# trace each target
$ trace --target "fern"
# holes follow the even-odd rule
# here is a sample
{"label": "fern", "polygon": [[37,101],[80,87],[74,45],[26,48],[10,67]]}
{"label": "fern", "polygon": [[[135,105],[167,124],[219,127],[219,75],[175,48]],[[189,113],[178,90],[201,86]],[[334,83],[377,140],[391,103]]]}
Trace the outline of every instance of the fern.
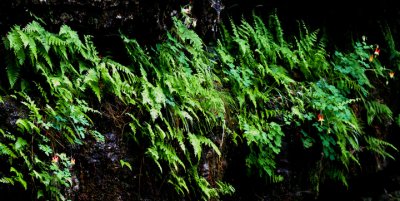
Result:
{"label": "fern", "polygon": [[283,46],[285,42],[285,40],[283,36],[284,35],[283,32],[281,24],[276,13],[276,11],[274,14],[270,15],[269,20],[270,29],[274,29],[275,33],[274,34],[278,43],[278,45]]}
{"label": "fern", "polygon": [[369,136],[371,137],[367,137],[366,140],[368,144],[367,149],[372,151],[377,154],[383,157],[387,157],[392,159],[395,160],[394,156],[387,151],[388,148],[392,149],[390,150],[398,151],[398,149],[393,145],[392,144],[380,139],[373,137]]}
{"label": "fern", "polygon": [[388,106],[377,101],[367,101],[369,102],[365,102],[365,107],[367,111],[367,122],[370,126],[375,118],[380,122],[378,123],[382,123],[393,120],[392,117],[392,112]]}
{"label": "fern", "polygon": [[189,134],[189,141],[190,143],[193,147],[195,156],[199,157],[198,158],[199,161],[201,156],[202,150],[201,145],[203,144],[208,146],[212,148],[217,154],[219,156],[221,156],[221,153],[219,149],[211,140],[207,138],[202,136],[198,136],[193,134]]}
{"label": "fern", "polygon": [[300,22],[299,25],[300,31],[299,38],[295,38],[297,50],[295,51],[298,56],[300,68],[301,71],[307,79],[318,77],[324,77],[328,70],[329,64],[326,58],[327,54],[325,50],[325,42],[324,38],[318,39],[319,30],[318,29],[314,31],[310,32],[304,22]]}
{"label": "fern", "polygon": [[17,158],[17,155],[6,145],[0,142],[0,153],[3,155],[5,155],[12,158]]}

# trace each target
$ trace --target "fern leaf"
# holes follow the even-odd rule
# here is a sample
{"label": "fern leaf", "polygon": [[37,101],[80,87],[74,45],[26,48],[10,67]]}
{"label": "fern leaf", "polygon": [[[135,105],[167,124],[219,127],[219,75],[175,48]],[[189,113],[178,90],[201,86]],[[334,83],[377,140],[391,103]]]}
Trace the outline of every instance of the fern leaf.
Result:
{"label": "fern leaf", "polygon": [[198,139],[196,135],[190,133],[188,136],[189,137],[189,141],[193,148],[195,156],[196,156],[199,161],[202,153],[201,143],[199,139]]}
{"label": "fern leaf", "polygon": [[19,77],[20,71],[20,69],[19,65],[15,65],[14,63],[9,63],[7,67],[7,76],[9,81],[10,87],[10,88],[14,88],[14,86],[16,83]]}
{"label": "fern leaf", "polygon": [[383,140],[373,137],[370,136],[365,138],[368,144],[367,149],[371,150],[377,154],[378,154],[384,157],[388,157],[394,160],[395,160],[394,156],[387,151],[386,149],[389,148],[397,152],[399,150],[393,145]]}
{"label": "fern leaf", "polygon": [[273,14],[270,18],[272,21],[271,25],[273,25],[275,29],[277,40],[280,46],[284,46],[285,42],[283,41],[285,41],[283,35],[284,35],[283,32],[282,27],[280,23],[280,21],[277,15],[278,14]]}
{"label": "fern leaf", "polygon": [[88,85],[90,88],[94,93],[100,102],[101,100],[101,91],[99,85],[98,86],[99,80],[98,73],[93,69],[89,69],[86,74],[85,79],[84,77],[83,83],[84,85]]}
{"label": "fern leaf", "polygon": [[1,178],[0,179],[0,183],[7,184],[15,185],[14,184],[14,180],[11,178],[7,177],[3,177]]}
{"label": "fern leaf", "polygon": [[365,106],[367,110],[367,121],[370,126],[375,118],[376,117],[381,122],[383,122],[383,120],[392,120],[392,112],[388,106],[377,101],[370,101],[365,103]]}
{"label": "fern leaf", "polygon": [[17,155],[6,145],[0,142],[0,155],[6,155],[12,158],[17,158]]}
{"label": "fern leaf", "polygon": [[13,146],[16,151],[21,151],[22,148],[28,145],[29,144],[25,141],[27,140],[21,139],[23,138],[18,137],[16,142],[15,142],[14,146]]}

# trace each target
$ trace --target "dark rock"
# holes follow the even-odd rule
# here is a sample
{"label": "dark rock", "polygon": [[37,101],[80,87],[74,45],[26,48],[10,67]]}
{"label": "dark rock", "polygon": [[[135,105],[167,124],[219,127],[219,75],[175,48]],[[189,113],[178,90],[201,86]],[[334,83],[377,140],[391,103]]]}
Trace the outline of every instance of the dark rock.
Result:
{"label": "dark rock", "polygon": [[16,103],[13,99],[8,97],[9,98],[3,98],[3,103],[0,103],[0,124],[2,129],[7,128],[8,131],[14,131],[18,128],[17,127],[16,123],[18,119],[27,117],[27,113],[24,109],[21,104]]}

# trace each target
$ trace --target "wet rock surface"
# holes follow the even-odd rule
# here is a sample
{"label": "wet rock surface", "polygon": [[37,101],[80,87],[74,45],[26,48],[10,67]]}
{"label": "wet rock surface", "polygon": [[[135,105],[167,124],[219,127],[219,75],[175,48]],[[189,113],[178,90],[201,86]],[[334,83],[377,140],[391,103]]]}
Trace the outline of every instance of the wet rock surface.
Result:
{"label": "wet rock surface", "polygon": [[138,39],[147,44],[159,41],[172,24],[172,17],[180,15],[182,7],[192,4],[194,6],[193,15],[199,22],[197,28],[203,36],[216,31],[216,26],[219,20],[220,13],[223,9],[223,3],[219,0],[199,0],[195,1],[175,0],[166,0],[162,1],[154,0],[65,0],[35,0],[21,1],[5,0],[0,3],[0,32],[5,33],[15,24],[24,24],[29,22],[34,19],[33,15],[43,20],[48,26],[56,31],[60,25],[66,24],[77,30],[82,34],[94,35],[107,38],[119,38],[120,31],[125,34]]}
{"label": "wet rock surface", "polygon": [[126,200],[135,200],[134,189],[135,185],[133,185],[135,178],[134,174],[126,167],[122,167],[119,160],[123,160],[132,164],[132,160],[128,158],[126,153],[127,149],[124,143],[120,142],[119,136],[113,133],[104,133],[105,141],[103,142],[98,142],[94,140],[88,140],[82,148],[78,155],[79,162],[77,162],[77,174],[79,178],[80,186],[79,192],[75,195],[75,200],[107,200],[111,201]]}
{"label": "wet rock surface", "polygon": [[0,124],[1,124],[3,128],[7,128],[11,131],[16,131],[17,127],[16,123],[19,118],[26,118],[27,114],[25,110],[23,109],[22,104],[19,104],[9,97],[5,98],[3,98],[3,103],[0,103]]}

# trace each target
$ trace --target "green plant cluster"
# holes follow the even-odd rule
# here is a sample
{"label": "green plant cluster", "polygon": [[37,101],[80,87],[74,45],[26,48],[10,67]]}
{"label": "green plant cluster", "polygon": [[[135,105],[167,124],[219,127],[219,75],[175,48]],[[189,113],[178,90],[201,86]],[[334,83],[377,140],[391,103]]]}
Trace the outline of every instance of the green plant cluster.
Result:
{"label": "green plant cluster", "polygon": [[[238,25],[232,22],[230,28],[223,27],[222,36],[215,47],[207,47],[196,33],[177,19],[164,41],[151,50],[144,48],[135,40],[122,36],[130,61],[128,66],[106,57],[100,58],[89,36],[81,37],[67,26],[61,26],[59,33],[49,33],[36,21],[23,28],[16,26],[2,39],[7,52],[7,83],[2,81],[3,93],[1,99],[3,103],[11,100],[22,104],[26,113],[17,120],[15,128],[0,125],[0,160],[7,168],[2,165],[0,182],[8,184],[20,183],[25,188],[35,189],[38,197],[45,195],[60,200],[67,199],[66,191],[73,186],[71,171],[75,162],[66,147],[82,145],[89,136],[101,141],[105,140],[94,119],[108,114],[98,111],[99,105],[112,101],[118,102],[119,109],[124,111],[123,117],[113,117],[124,136],[132,139],[140,146],[145,148],[146,157],[152,161],[160,176],[166,179],[179,195],[206,200],[217,198],[222,195],[235,193],[234,187],[223,181],[222,175],[203,177],[200,168],[205,155],[212,152],[222,165],[225,148],[230,141],[250,151],[245,162],[250,172],[255,172],[273,182],[283,181],[284,177],[277,172],[277,161],[285,137],[298,134],[304,149],[313,149],[321,153],[321,158],[316,161],[314,171],[310,171],[316,191],[325,178],[338,180],[347,186],[347,176],[354,167],[362,166],[358,154],[368,151],[380,157],[393,158],[389,149],[398,150],[375,132],[367,131],[363,126],[366,121],[367,126],[392,120],[392,111],[382,101],[371,95],[380,79],[386,80],[388,70],[376,59],[368,61],[375,48],[364,41],[356,42],[352,52],[335,52],[330,56],[326,51],[326,38],[321,37],[318,30],[310,32],[303,22],[299,24],[300,31],[299,36],[287,39],[276,15],[272,15],[266,25],[259,17],[254,16],[251,23],[245,20]],[[131,168],[136,164],[129,164],[121,159],[121,164]]]}

